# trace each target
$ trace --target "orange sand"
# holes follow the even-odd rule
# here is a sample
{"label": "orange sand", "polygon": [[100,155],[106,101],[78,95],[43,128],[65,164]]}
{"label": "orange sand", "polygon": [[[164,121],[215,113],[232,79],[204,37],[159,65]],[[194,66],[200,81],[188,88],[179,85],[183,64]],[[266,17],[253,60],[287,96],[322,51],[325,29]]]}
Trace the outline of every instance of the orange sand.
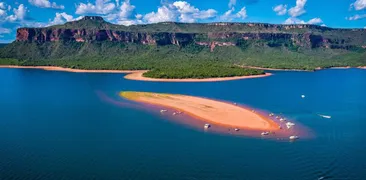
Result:
{"label": "orange sand", "polygon": [[258,78],[270,76],[272,75],[271,73],[267,73],[262,75],[242,76],[230,77],[214,78],[196,79],[163,79],[143,77],[143,73],[147,72],[145,71],[141,71],[139,72],[134,72],[125,76],[124,78],[126,79],[133,80],[146,81],[165,82],[205,82],[224,81],[235,80],[253,78]]}
{"label": "orange sand", "polygon": [[[53,66],[20,66],[4,65],[0,65],[0,68],[14,68],[33,69],[40,69],[52,71],[62,71],[66,72],[85,73],[129,73],[140,72],[142,71],[134,70],[89,70],[77,69],[65,68]],[[144,70],[143,72],[145,72]]]}
{"label": "orange sand", "polygon": [[[237,128],[251,130],[272,131],[279,130],[279,125],[273,121],[252,111],[236,105],[232,104],[208,99],[204,98],[181,95],[166,94],[162,94],[142,92],[121,92],[119,95],[127,99],[139,102],[162,106],[184,112],[199,119],[206,121],[206,122],[227,127]],[[173,113],[172,111],[167,113]]]}

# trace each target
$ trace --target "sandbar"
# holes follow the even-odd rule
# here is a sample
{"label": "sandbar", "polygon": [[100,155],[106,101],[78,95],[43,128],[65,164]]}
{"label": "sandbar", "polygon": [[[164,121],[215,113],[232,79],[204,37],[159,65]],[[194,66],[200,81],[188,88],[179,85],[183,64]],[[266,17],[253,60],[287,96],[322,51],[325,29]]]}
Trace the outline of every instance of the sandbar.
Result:
{"label": "sandbar", "polygon": [[170,79],[158,78],[154,78],[144,77],[143,74],[148,71],[141,71],[137,72],[134,72],[130,74],[128,74],[124,77],[125,79],[142,81],[146,81],[163,82],[208,82],[225,81],[236,80],[254,78],[260,78],[269,76],[273,75],[270,73],[266,73],[262,75],[256,75],[244,76],[226,77],[212,78],[196,79],[192,78],[182,79]]}
{"label": "sandbar", "polygon": [[140,72],[144,72],[146,71],[136,70],[90,70],[78,69],[66,68],[54,66],[24,66],[6,65],[0,65],[0,68],[12,68],[31,69],[41,69],[51,71],[62,71],[66,72],[83,73],[129,73]]}
{"label": "sandbar", "polygon": [[207,123],[226,127],[235,128],[245,129],[250,130],[273,131],[279,130],[279,125],[270,119],[265,117],[258,113],[253,112],[249,109],[229,103],[209,99],[205,98],[182,95],[174,94],[164,94],[144,92],[120,92],[120,96],[132,101],[144,103],[170,108],[177,110],[194,117]]}

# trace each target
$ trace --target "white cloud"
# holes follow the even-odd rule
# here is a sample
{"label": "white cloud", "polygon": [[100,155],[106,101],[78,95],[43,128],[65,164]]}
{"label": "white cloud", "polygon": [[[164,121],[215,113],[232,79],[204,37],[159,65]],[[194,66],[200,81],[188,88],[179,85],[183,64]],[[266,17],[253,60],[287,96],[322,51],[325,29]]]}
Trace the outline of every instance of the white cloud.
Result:
{"label": "white cloud", "polygon": [[236,4],[236,0],[229,0],[229,5],[228,3],[229,8],[231,8],[235,6]]}
{"label": "white cloud", "polygon": [[221,17],[220,15],[220,20],[223,21],[233,21],[235,19],[244,19],[248,16],[247,15],[246,7],[243,7],[239,12],[235,13],[233,12],[235,12],[235,8],[232,8],[224,13]]}
{"label": "white cloud", "polygon": [[6,20],[12,22],[16,21],[20,21],[24,20],[25,16],[26,18],[27,8],[22,4],[20,4],[18,8],[14,8],[13,11],[14,14],[7,17],[6,16]]}
{"label": "white cloud", "polygon": [[305,24],[305,21],[301,20],[297,18],[289,17],[291,18],[286,19],[284,23],[285,24]]}
{"label": "white cloud", "polygon": [[289,9],[288,11],[290,16],[293,17],[297,17],[305,13],[306,12],[304,8],[307,1],[308,0],[296,0],[296,6]]}
{"label": "white cloud", "polygon": [[68,14],[64,12],[62,13],[56,13],[55,18],[47,25],[52,25],[61,24],[66,22],[73,21],[74,19],[72,15],[68,15]]}
{"label": "white cloud", "polygon": [[237,18],[244,19],[248,16],[247,15],[246,7],[244,7],[236,14]]}
{"label": "white cloud", "polygon": [[275,11],[277,15],[285,15],[287,12],[287,5],[280,4],[280,5],[275,6],[273,9],[273,11]]}
{"label": "white cloud", "polygon": [[200,10],[197,8],[196,8],[185,1],[177,1],[172,4],[171,9],[178,11],[178,14],[180,14],[179,18],[180,22],[188,22],[193,23],[191,22],[196,22],[197,19],[207,19],[215,17],[217,13],[218,12],[212,9],[204,10]]}
{"label": "white cloud", "polygon": [[4,28],[0,27],[0,34],[7,34],[11,33],[11,29]]}
{"label": "white cloud", "polygon": [[6,6],[4,2],[0,2],[0,9],[6,9]]}
{"label": "white cloud", "polygon": [[130,4],[130,0],[127,0],[123,2],[120,8],[119,17],[121,19],[123,19],[130,18],[135,8],[135,6]]}
{"label": "white cloud", "polygon": [[356,0],[355,2],[351,4],[351,7],[353,7],[357,10],[362,10],[366,8],[366,0]]}
{"label": "white cloud", "polygon": [[320,24],[324,22],[319,18],[314,18],[310,20],[306,23],[309,24]]}
{"label": "white cloud", "polygon": [[157,12],[153,12],[146,14],[143,18],[146,22],[151,23],[164,22],[171,21],[175,21],[177,17],[177,13],[166,6],[165,5],[161,7],[159,7]]}
{"label": "white cloud", "polygon": [[6,16],[7,13],[6,10],[0,9],[0,17]]}
{"label": "white cloud", "polygon": [[136,14],[135,17],[137,19],[142,19],[143,17],[143,15],[141,14]]}
{"label": "white cloud", "polygon": [[7,8],[5,3],[4,2],[0,2],[0,17],[3,17],[7,15]]}
{"label": "white cloud", "polygon": [[171,4],[166,4],[158,8],[157,12],[153,12],[146,14],[143,18],[144,21],[149,23],[153,23],[171,21],[187,22],[192,23],[197,21],[198,20],[203,20],[213,18],[217,16],[217,11],[213,9],[203,10],[201,10],[193,6],[187,2],[185,1],[176,1]]}
{"label": "white cloud", "polygon": [[366,18],[366,14],[358,15],[357,13],[356,15],[349,17],[345,18],[348,20],[352,20],[350,21],[354,20],[358,20],[361,19]]}
{"label": "white cloud", "polygon": [[35,7],[46,8],[59,9],[63,9],[66,8],[62,5],[58,5],[54,2],[51,3],[49,0],[28,0],[28,2],[32,5],[37,6]]}
{"label": "white cloud", "polygon": [[300,19],[292,17],[291,17],[287,19],[286,19],[284,23],[285,24],[320,24],[324,22],[319,18],[315,18],[311,19],[310,20],[306,22]]}
{"label": "white cloud", "polygon": [[116,5],[108,0],[96,0],[95,4],[89,3],[86,4],[82,3],[79,4],[76,9],[76,14],[101,14],[106,15],[114,11],[116,7]]}

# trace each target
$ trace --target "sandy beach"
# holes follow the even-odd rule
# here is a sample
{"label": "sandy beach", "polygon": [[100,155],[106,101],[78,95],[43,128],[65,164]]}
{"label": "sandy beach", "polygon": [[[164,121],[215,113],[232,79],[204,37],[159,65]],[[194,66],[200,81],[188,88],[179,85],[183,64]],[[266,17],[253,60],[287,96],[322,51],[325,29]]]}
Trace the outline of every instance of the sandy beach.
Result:
{"label": "sandy beach", "polygon": [[165,82],[206,82],[223,81],[238,80],[242,79],[257,78],[265,77],[273,75],[270,73],[266,73],[262,75],[243,76],[230,77],[214,78],[196,79],[164,79],[152,78],[144,77],[143,74],[147,71],[141,71],[139,72],[134,72],[125,76],[124,78],[127,79],[131,80],[146,81]]}
{"label": "sandy beach", "polygon": [[144,92],[121,92],[120,96],[129,100],[155,105],[162,106],[167,108],[171,108],[185,113],[204,121],[206,123],[223,126],[231,128],[237,128],[250,130],[273,131],[279,130],[279,125],[270,119],[263,116],[248,109],[232,104],[204,98],[181,95],[165,94],[152,93]]}
{"label": "sandy beach", "polygon": [[140,72],[144,72],[146,71],[132,70],[90,70],[76,69],[66,68],[54,66],[20,66],[4,65],[0,65],[0,68],[13,68],[32,69],[41,69],[51,71],[62,71],[66,72],[83,73],[131,73]]}

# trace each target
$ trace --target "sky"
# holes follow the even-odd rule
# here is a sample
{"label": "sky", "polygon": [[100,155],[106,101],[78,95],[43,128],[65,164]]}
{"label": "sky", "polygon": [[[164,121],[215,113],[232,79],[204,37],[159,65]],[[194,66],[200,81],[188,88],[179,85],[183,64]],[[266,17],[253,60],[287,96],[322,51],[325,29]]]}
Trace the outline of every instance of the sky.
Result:
{"label": "sky", "polygon": [[144,24],[171,21],[192,23],[195,22],[254,22],[280,24],[314,24],[331,27],[342,28],[366,28],[366,0],[0,0],[0,43],[5,43],[13,41],[16,35],[16,29],[20,27],[43,27],[67,22],[77,20],[87,15],[97,15],[112,23],[124,25]]}

